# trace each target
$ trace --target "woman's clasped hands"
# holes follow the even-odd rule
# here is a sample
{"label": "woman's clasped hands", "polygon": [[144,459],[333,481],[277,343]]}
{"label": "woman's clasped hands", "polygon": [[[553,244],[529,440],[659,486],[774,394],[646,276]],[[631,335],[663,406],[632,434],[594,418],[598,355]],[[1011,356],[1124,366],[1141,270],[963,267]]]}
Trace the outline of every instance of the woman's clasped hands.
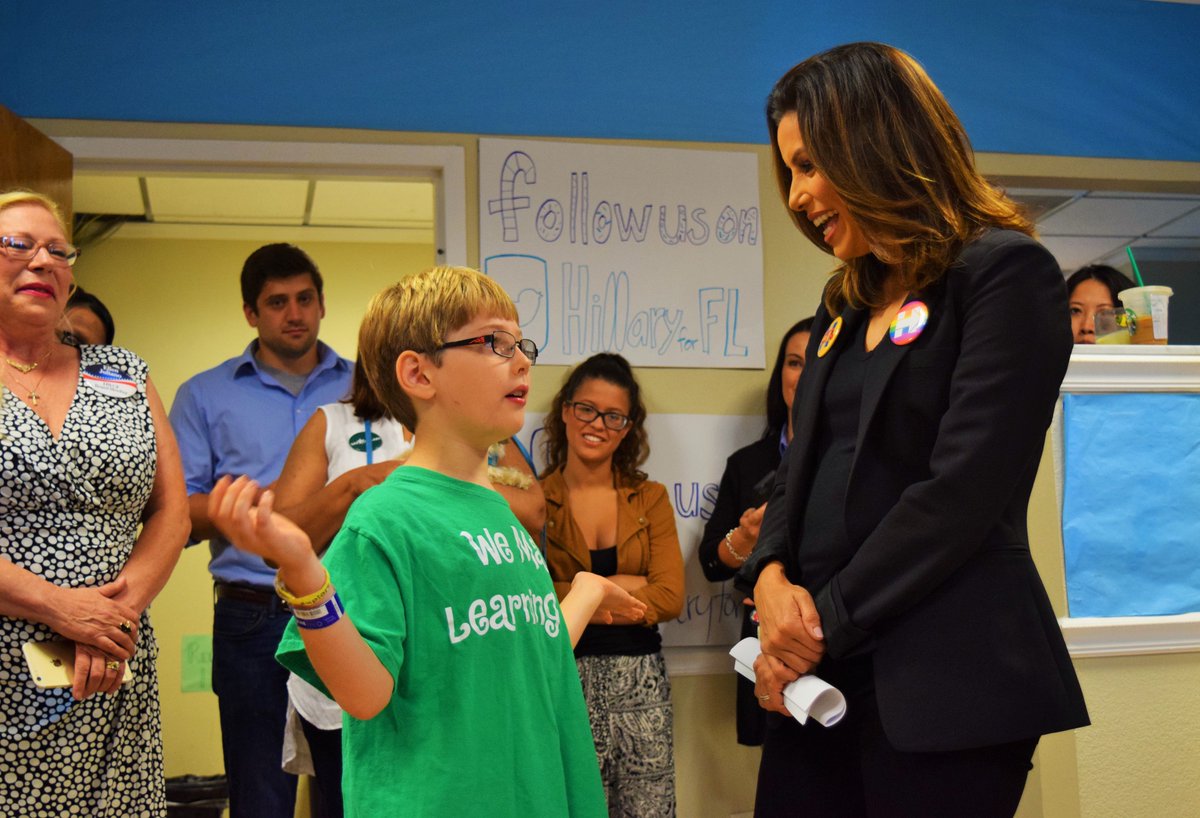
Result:
{"label": "woman's clasped hands", "polygon": [[759,636],[762,652],[755,663],[755,694],[764,709],[791,715],[784,705],[782,690],[786,685],[815,668],[825,654],[824,636],[819,616],[812,598],[807,590],[788,581],[780,563],[774,562],[763,568],[755,587],[754,599],[759,621]]}

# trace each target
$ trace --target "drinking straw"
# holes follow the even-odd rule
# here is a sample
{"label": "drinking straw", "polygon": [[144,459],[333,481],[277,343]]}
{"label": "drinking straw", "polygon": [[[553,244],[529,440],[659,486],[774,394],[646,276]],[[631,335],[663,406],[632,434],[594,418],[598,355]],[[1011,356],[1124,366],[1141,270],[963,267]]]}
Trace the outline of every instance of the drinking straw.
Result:
{"label": "drinking straw", "polygon": [[1141,275],[1136,261],[1131,246],[1126,246],[1127,254],[1132,266],[1133,271],[1137,280],[1138,286],[1144,287],[1145,285]]}

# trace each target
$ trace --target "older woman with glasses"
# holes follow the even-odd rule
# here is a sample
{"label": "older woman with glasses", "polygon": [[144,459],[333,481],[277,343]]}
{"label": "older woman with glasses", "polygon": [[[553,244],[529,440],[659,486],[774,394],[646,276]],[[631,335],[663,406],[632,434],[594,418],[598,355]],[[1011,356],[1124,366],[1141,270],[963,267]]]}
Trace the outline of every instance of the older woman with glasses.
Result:
{"label": "older woman with glasses", "polygon": [[678,617],[683,603],[684,573],[672,506],[664,485],[649,480],[639,468],[649,454],[640,389],[628,362],[621,355],[601,353],[582,362],[569,375],[554,400],[545,421],[547,465],[542,482],[546,500],[547,563],[561,599],[576,573],[587,570],[607,577],[648,606],[643,620],[590,625],[575,649],[611,816],[673,816],[675,797],[670,688],[656,623]]}
{"label": "older woman with glasses", "polygon": [[[178,453],[158,395],[147,377],[147,365],[130,352],[110,346],[67,346],[56,336],[73,284],[72,266],[79,252],[67,241],[64,223],[54,202],[37,194],[22,191],[0,194],[0,428],[0,752],[5,774],[0,777],[0,816],[163,816],[166,808],[155,658],[158,652],[146,609],[168,579],[188,532],[187,501]],[[53,649],[70,671],[60,680],[51,679]]]}

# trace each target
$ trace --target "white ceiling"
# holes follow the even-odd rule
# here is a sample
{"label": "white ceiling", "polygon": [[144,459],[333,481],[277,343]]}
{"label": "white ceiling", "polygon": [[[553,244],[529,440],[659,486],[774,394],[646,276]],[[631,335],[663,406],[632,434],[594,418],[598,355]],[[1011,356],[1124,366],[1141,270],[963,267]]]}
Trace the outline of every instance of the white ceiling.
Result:
{"label": "white ceiling", "polygon": [[1200,272],[1200,196],[1196,195],[1102,191],[1013,189],[1008,191],[1015,199],[1027,204],[1035,215],[1039,237],[1055,256],[1066,273],[1088,264],[1103,263],[1122,269],[1130,268],[1125,247],[1132,247],[1135,255],[1139,249],[1152,250],[1156,258],[1192,262]]}
{"label": "white ceiling", "polygon": [[264,240],[278,236],[281,229],[291,239],[308,233],[323,240],[408,242],[433,243],[435,195],[432,180],[313,179],[264,177],[244,174],[233,177],[199,176],[138,176],[80,173],[74,177],[74,206],[76,213],[127,216],[132,220],[120,228],[122,237],[221,238],[245,235],[246,227],[273,229],[261,234]]}

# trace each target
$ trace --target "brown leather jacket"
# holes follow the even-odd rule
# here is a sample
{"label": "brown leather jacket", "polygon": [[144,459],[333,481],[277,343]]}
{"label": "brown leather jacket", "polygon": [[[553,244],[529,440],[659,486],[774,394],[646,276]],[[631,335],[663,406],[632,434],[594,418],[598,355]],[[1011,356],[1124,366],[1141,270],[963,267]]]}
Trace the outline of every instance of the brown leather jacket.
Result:
{"label": "brown leather jacket", "polygon": [[[648,584],[632,594],[647,605],[645,624],[651,625],[680,616],[684,599],[684,571],[672,505],[665,487],[659,483],[647,480],[636,486],[618,487],[617,554],[617,573],[648,577]],[[570,589],[570,583],[576,573],[591,570],[591,557],[584,538],[571,513],[568,494],[560,469],[541,480],[546,502],[547,563],[560,600]]]}

